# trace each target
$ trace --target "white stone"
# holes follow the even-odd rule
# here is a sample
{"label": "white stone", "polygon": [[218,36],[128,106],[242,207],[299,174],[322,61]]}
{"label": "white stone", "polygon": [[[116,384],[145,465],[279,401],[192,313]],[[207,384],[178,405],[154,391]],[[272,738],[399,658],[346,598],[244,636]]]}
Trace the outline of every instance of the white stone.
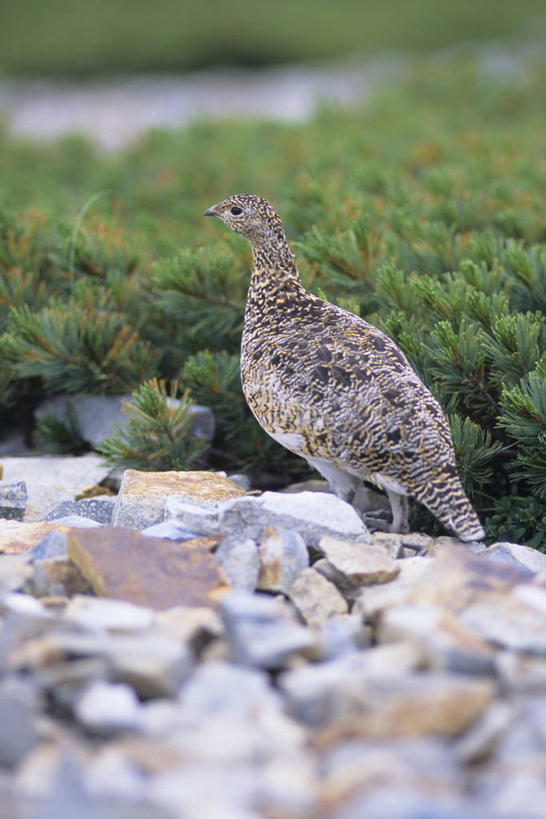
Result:
{"label": "white stone", "polygon": [[137,631],[149,628],[153,622],[155,613],[150,609],[127,601],[102,598],[80,595],[72,598],[64,611],[64,618],[87,629],[108,629],[116,631]]}
{"label": "white stone", "polygon": [[81,694],[76,703],[74,709],[75,715],[78,720],[87,730],[98,733],[107,733],[126,730],[137,730],[140,726],[140,706],[134,690],[127,685],[120,683],[112,683],[101,681],[95,681]]}

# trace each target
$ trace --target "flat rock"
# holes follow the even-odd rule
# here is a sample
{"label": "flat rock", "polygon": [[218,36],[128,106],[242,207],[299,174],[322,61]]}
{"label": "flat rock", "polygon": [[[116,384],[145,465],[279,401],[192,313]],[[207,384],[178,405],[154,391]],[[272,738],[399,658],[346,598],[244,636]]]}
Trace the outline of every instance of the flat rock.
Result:
{"label": "flat rock", "polygon": [[384,547],[375,543],[350,542],[329,536],[323,536],[319,542],[318,549],[322,551],[329,563],[351,583],[356,586],[388,582],[396,577],[400,570],[395,560],[391,558]]}
{"label": "flat rock", "polygon": [[172,637],[180,643],[189,646],[194,653],[198,654],[210,641],[224,633],[224,625],[218,613],[209,607],[191,607],[177,606],[155,614],[154,623],[160,628],[162,632]]}
{"label": "flat rock", "polygon": [[290,615],[286,606],[279,600],[263,595],[240,592],[233,592],[224,596],[220,601],[220,608],[224,618],[231,656],[234,662],[243,665],[267,668],[280,668],[292,656],[307,650],[313,646],[313,637],[310,631],[296,622]]}
{"label": "flat rock", "polygon": [[329,535],[368,542],[371,536],[358,515],[350,505],[330,493],[304,492],[296,493],[266,492],[259,497],[248,496],[223,503],[219,508],[219,529],[226,534],[243,530],[249,537],[262,538],[268,525],[278,528],[294,529],[300,533],[307,545],[316,545],[322,536]]}
{"label": "flat rock", "polygon": [[88,518],[101,524],[106,525],[111,524],[116,497],[108,495],[105,495],[73,501],[66,501],[58,505],[46,516],[46,520],[51,521],[61,518],[65,518],[74,515],[84,518]]}
{"label": "flat rock", "polygon": [[165,506],[167,499],[172,498],[208,507],[215,507],[218,503],[246,494],[243,490],[220,473],[193,471],[145,472],[127,469],[124,473],[113,516],[114,525],[142,529],[162,521],[164,517]]}
{"label": "flat rock", "polygon": [[32,569],[25,554],[13,555],[6,555],[0,555],[0,598],[4,596],[6,593],[18,591],[23,588],[31,577],[32,573]]}
{"label": "flat rock", "polygon": [[12,483],[0,482],[0,518],[14,520],[22,521],[26,510],[28,495],[25,481],[17,481]]}
{"label": "flat rock", "polygon": [[179,521],[174,518],[169,519],[152,525],[147,527],[141,531],[143,535],[181,541],[190,540],[199,537],[201,532],[189,528]]}
{"label": "flat rock", "polygon": [[215,552],[215,558],[229,582],[232,589],[236,590],[252,592],[256,589],[260,568],[260,558],[257,545],[253,539],[242,536],[233,535],[224,539]]}
{"label": "flat rock", "polygon": [[25,520],[32,521],[43,519],[55,506],[64,501],[75,500],[79,493],[92,484],[99,484],[108,476],[110,469],[106,466],[102,457],[93,453],[80,456],[58,456],[8,457],[2,458],[0,462],[4,468],[3,477],[7,482],[25,481],[28,495]]}
{"label": "flat rock", "polygon": [[288,529],[279,529],[272,526],[265,529],[264,537],[259,547],[260,568],[259,569],[258,588],[263,591],[278,592],[287,592],[301,570],[308,568],[309,564],[309,556],[304,540],[298,532]]}
{"label": "flat rock", "polygon": [[56,531],[67,532],[67,528],[61,525],[48,522],[29,522],[7,521],[2,519],[0,522],[0,554],[19,554],[29,552],[49,534]]}
{"label": "flat rock", "polygon": [[325,578],[313,568],[304,568],[299,573],[287,592],[290,599],[308,626],[317,628],[323,626],[328,619],[345,613],[349,610],[347,603],[334,584]]}
{"label": "flat rock", "polygon": [[[475,601],[468,605],[460,615],[462,621],[482,637],[495,645],[541,655],[546,653],[546,605],[543,610],[536,606],[533,599],[521,599],[519,595],[489,595],[484,599]],[[542,592],[542,598],[546,604],[546,592],[531,586],[532,592]]]}
{"label": "flat rock", "polygon": [[95,733],[108,733],[117,731],[134,730],[138,729],[140,725],[140,708],[138,700],[133,689],[123,683],[112,683],[101,681],[95,681],[82,693],[75,705],[74,710],[75,716],[84,728]]}
{"label": "flat rock", "polygon": [[133,530],[103,526],[98,530],[75,530],[70,533],[67,552],[97,595],[105,597],[113,597],[161,610],[177,605],[200,606],[213,606],[216,598],[227,589],[226,580],[216,562],[206,549],[145,536]]}
{"label": "flat rock", "polygon": [[28,551],[28,555],[33,562],[58,557],[67,557],[68,530],[62,525],[52,531],[49,531],[39,542]]}

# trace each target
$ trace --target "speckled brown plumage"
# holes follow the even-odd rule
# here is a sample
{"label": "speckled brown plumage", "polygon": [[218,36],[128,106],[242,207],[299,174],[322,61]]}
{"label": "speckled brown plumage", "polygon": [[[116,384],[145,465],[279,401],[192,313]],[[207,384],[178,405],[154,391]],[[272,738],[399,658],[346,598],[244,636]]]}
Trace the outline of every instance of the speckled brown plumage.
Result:
{"label": "speckled brown plumage", "polygon": [[241,379],[246,400],[259,423],[278,442],[304,458],[326,478],[337,495],[351,501],[362,480],[368,480],[386,491],[393,511],[392,531],[407,531],[407,495],[424,504],[447,527],[465,541],[483,538],[483,529],[462,488],[457,474],[449,427],[441,407],[414,372],[403,353],[389,337],[360,318],[307,292],[300,282],[295,260],[276,212],[264,198],[239,193],[206,210],[249,240],[252,249],[253,265],[245,313],[241,352]]}

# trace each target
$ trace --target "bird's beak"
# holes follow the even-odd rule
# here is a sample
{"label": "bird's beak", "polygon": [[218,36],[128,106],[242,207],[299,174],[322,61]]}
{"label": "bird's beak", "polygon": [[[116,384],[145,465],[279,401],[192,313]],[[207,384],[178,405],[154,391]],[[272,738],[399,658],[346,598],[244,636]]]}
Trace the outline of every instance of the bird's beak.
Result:
{"label": "bird's beak", "polygon": [[203,216],[216,216],[218,215],[215,209],[216,206],[213,206],[209,208],[203,213]]}

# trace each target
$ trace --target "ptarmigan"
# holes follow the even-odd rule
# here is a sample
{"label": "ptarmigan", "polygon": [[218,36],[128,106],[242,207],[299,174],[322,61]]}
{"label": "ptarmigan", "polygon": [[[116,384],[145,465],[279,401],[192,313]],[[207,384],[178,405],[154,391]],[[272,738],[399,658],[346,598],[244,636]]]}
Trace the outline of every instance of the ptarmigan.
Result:
{"label": "ptarmigan", "polygon": [[364,479],[386,491],[392,510],[391,532],[408,532],[407,496],[425,505],[444,525],[464,541],[479,540],[485,533],[459,481],[449,427],[440,405],[416,375],[403,353],[389,337],[362,319],[306,291],[300,281],[293,252],[286,239],[281,220],[269,202],[255,195],[237,194],[209,208],[204,215],[215,216],[248,240],[252,248],[253,266],[246,306],[241,351],[241,378],[244,395],[259,424],[279,443],[304,458],[324,476],[337,495],[350,503]]}

